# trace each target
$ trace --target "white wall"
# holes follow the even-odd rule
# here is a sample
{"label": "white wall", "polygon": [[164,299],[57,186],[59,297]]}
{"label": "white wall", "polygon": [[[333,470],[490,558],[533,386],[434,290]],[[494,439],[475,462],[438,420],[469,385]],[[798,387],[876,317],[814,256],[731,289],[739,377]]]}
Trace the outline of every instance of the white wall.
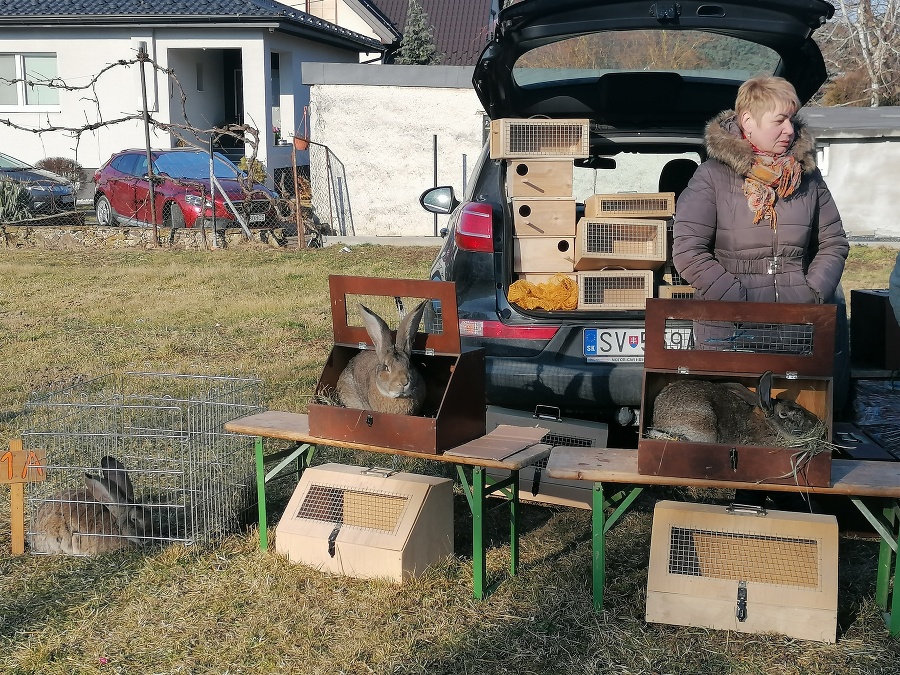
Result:
{"label": "white wall", "polygon": [[[438,185],[453,185],[458,195],[462,194],[463,174],[463,155],[467,155],[467,167],[470,173],[482,148],[482,108],[472,88],[424,86],[364,86],[337,84],[315,84],[311,93],[312,139],[327,145],[345,169],[354,231],[346,233],[358,236],[434,236],[434,216],[422,209],[418,202],[419,195],[434,184],[433,136],[438,136]],[[403,73],[402,69],[430,68],[423,66],[358,66],[370,69],[374,77],[381,69]],[[328,213],[316,213],[321,220],[328,221]],[[439,227],[446,223],[446,217],[439,217]]]}

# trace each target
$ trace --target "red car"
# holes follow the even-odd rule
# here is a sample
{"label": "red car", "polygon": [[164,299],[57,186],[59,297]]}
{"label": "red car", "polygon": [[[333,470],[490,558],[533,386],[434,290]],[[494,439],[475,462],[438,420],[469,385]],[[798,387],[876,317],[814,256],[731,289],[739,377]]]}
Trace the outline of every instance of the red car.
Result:
{"label": "red car", "polygon": [[[208,153],[190,148],[152,150],[156,220],[157,225],[175,228],[213,226],[213,204],[210,198],[210,159]],[[151,226],[150,187],[146,150],[126,150],[113,155],[94,175],[96,186],[94,202],[98,224],[105,226]],[[242,171],[224,156],[214,152],[214,176],[248,226],[276,225],[279,220],[276,206],[277,194],[263,185],[251,182]],[[241,226],[218,186],[215,190],[215,230]]]}

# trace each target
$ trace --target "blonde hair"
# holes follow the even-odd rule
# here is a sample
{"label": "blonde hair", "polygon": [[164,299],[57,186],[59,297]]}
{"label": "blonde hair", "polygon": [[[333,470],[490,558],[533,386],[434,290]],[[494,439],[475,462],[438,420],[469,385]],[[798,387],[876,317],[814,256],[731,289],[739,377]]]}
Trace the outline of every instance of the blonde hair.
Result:
{"label": "blonde hair", "polygon": [[735,112],[738,120],[740,120],[744,112],[749,112],[753,119],[759,121],[765,113],[770,112],[781,106],[793,108],[793,114],[797,113],[801,106],[799,98],[793,85],[783,78],[772,76],[758,76],[745,81],[739,88],[735,104]]}

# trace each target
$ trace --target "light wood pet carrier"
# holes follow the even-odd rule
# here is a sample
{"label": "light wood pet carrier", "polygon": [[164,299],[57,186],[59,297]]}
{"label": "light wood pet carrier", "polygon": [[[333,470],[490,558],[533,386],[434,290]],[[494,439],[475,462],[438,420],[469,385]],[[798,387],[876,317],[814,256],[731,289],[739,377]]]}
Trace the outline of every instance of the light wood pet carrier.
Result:
{"label": "light wood pet carrier", "polygon": [[585,200],[585,217],[592,218],[627,217],[644,218],[669,218],[674,215],[675,203],[675,192],[663,192],[661,193],[634,193],[600,194],[592,195]]}
{"label": "light wood pet carrier", "polygon": [[490,142],[490,159],[511,159],[536,157],[559,158],[587,158],[590,153],[590,136],[589,119],[500,119],[491,121]]}
{"label": "light wood pet carrier", "polygon": [[573,198],[574,159],[550,159],[530,158],[528,159],[512,160],[507,163],[506,181],[508,198],[548,198],[552,197]]}
{"label": "light wood pet carrier", "polygon": [[666,220],[614,218],[595,219],[585,217],[578,221],[576,231],[575,269],[579,271],[600,269],[614,265],[620,266],[630,269],[655,269],[661,267],[667,260]]}
{"label": "light wood pet carrier", "polygon": [[712,505],[662,501],[655,506],[651,543],[646,612],[646,619],[650,622],[733,630],[748,633],[775,632],[798,638],[834,642],[836,638],[837,610],[838,528],[835,516],[790,512],[752,510]]}
{"label": "light wood pet carrier", "polygon": [[653,272],[634,270],[612,270],[608,271],[578,272],[578,286],[579,292],[578,309],[605,310],[621,310],[644,309],[648,298],[653,297]]}
{"label": "light wood pet carrier", "polygon": [[406,578],[419,576],[429,565],[453,553],[453,513],[452,480],[428,476],[337,464],[326,464],[306,469],[276,529],[276,550],[295,562],[301,562],[328,572],[362,578],[386,578],[399,582]]}

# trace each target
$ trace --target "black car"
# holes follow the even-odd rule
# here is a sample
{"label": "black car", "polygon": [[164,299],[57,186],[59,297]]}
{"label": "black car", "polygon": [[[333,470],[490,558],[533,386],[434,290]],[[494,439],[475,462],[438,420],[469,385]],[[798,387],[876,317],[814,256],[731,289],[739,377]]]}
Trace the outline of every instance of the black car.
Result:
{"label": "black car", "polygon": [[[491,41],[481,54],[472,82],[489,119],[589,119],[589,156],[574,160],[574,194],[578,216],[582,214],[586,197],[599,193],[681,191],[695,166],[704,159],[704,125],[722,110],[733,108],[738,86],[752,75],[775,74],[790,80],[805,103],[826,79],[825,62],[811,35],[835,12],[830,4],[817,0],[804,0],[653,3],[585,0],[524,0],[501,11]],[[490,404],[527,411],[552,410],[587,419],[631,423],[641,402],[644,320],[643,309],[527,310],[507,300],[510,286],[519,276],[514,270],[514,215],[507,189],[507,173],[515,163],[490,158],[488,142],[476,164],[461,204],[449,186],[423,192],[420,203],[430,212],[451,215],[448,234],[431,270],[431,279],[456,282],[460,330],[464,345],[484,347],[487,358],[487,397]],[[654,272],[657,285],[665,273],[675,274],[669,263]]]}
{"label": "black car", "polygon": [[0,178],[21,183],[25,186],[29,196],[29,208],[33,214],[46,214],[75,209],[75,186],[67,179],[52,172],[32,166],[8,155],[0,153]]}

